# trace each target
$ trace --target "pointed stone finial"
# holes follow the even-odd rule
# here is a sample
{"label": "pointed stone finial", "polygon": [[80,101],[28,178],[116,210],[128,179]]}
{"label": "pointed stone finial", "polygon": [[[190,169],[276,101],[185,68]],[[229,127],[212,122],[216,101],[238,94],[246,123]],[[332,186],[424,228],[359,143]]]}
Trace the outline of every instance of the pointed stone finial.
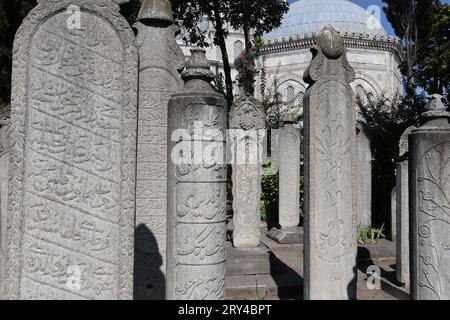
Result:
{"label": "pointed stone finial", "polygon": [[182,79],[187,82],[187,81],[195,79],[200,79],[208,82],[209,83],[215,78],[214,73],[210,70],[210,66],[208,61],[206,57],[206,52],[204,49],[196,48],[191,50],[191,56],[186,63],[186,68],[182,75]]}
{"label": "pointed stone finial", "polygon": [[326,57],[330,59],[337,59],[341,57],[345,51],[345,47],[342,39],[337,31],[331,26],[326,26],[321,31],[317,40],[317,43]]}
{"label": "pointed stone finial", "polygon": [[347,59],[347,50],[339,33],[331,26],[325,26],[316,38],[316,44],[311,50],[313,57],[312,61],[304,73],[304,81],[311,85],[323,78],[332,76],[341,79],[347,83],[353,82],[355,78],[355,71],[350,65]]}
{"label": "pointed stone finial", "polygon": [[138,21],[147,20],[153,20],[162,21],[166,22],[173,23],[173,16],[171,4],[170,0],[143,0],[142,6],[138,15]]}
{"label": "pointed stone finial", "polygon": [[422,119],[425,123],[430,121],[433,120],[441,118],[450,118],[450,112],[446,111],[445,105],[444,104],[442,100],[443,98],[441,95],[437,94],[433,94],[425,108],[426,110],[422,115]]}

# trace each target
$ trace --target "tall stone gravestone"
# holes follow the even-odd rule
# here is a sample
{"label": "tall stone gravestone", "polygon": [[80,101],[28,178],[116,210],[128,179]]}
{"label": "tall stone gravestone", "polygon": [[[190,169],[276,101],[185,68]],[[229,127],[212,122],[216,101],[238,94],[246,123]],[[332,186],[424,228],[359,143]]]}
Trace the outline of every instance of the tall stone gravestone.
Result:
{"label": "tall stone gravestone", "polygon": [[411,297],[416,300],[450,300],[450,179],[450,113],[446,111],[440,95],[433,95],[427,107],[427,111],[422,115],[423,125],[412,132],[409,138],[410,164],[409,178],[410,184],[410,214],[411,218],[410,229],[412,242],[411,247]]}
{"label": "tall stone gravestone", "polygon": [[204,50],[194,49],[182,77],[186,82],[182,92],[172,96],[169,105],[169,125],[168,134],[171,154],[168,167],[168,219],[167,274],[166,295],[169,300],[224,300],[226,221],[226,190],[227,168],[225,158],[227,115],[227,103],[223,96],[215,91],[211,85],[214,75],[209,66]]}
{"label": "tall stone gravestone", "polygon": [[391,227],[390,231],[391,241],[396,241],[397,233],[396,219],[397,209],[396,210],[397,204],[397,191],[395,186],[391,191],[390,195],[391,203],[390,201],[391,207]]}
{"label": "tall stone gravestone", "polygon": [[9,176],[8,172],[9,166],[9,152],[8,154],[9,146],[8,133],[10,118],[10,108],[8,105],[2,115],[0,112],[0,300],[3,299],[3,288],[5,280],[5,263],[6,241],[6,235],[7,227],[6,229],[8,184]]}
{"label": "tall stone gravestone", "polygon": [[137,79],[138,73],[137,52],[133,33],[128,23],[119,13],[119,0],[40,0],[24,21],[17,33],[14,46],[12,85],[12,111],[10,145],[10,180],[9,187],[6,283],[6,297],[10,299],[131,299],[133,292],[133,248],[135,207]]}
{"label": "tall stone gravestone", "polygon": [[168,102],[172,94],[179,92],[182,86],[182,81],[177,68],[183,69],[185,58],[175,39],[175,27],[169,0],[145,0],[138,17],[139,22],[134,25],[137,30],[137,40],[139,51],[139,119],[137,155],[137,163],[136,218],[134,290],[134,299],[141,299],[160,300],[165,298],[166,248],[167,190],[167,132]]}
{"label": "tall stone gravestone", "polygon": [[317,45],[312,49],[313,59],[304,76],[306,82],[310,85],[305,95],[305,220],[304,269],[305,273],[304,286],[304,299],[356,299],[356,257],[357,249],[356,242],[357,216],[356,207],[357,203],[356,182],[356,140],[355,136],[356,118],[353,100],[353,92],[349,84],[354,80],[355,74],[346,57],[347,52],[339,35],[332,27],[327,26],[320,33],[317,39]]}
{"label": "tall stone gravestone", "polygon": [[297,119],[296,115],[292,113],[284,114],[282,118],[284,125],[280,130],[279,137],[279,157],[280,161],[279,170],[279,222],[280,228],[272,228],[268,235],[272,239],[280,243],[299,243],[303,242],[301,229],[299,228],[300,218],[300,148],[301,141],[300,130],[296,125]]}
{"label": "tall stone gravestone", "polygon": [[371,226],[372,222],[372,161],[371,142],[367,132],[366,125],[362,122],[358,120],[356,130],[357,158],[358,177],[357,181],[358,189],[357,205],[358,219],[358,225],[362,227],[367,227]]}
{"label": "tall stone gravestone", "polygon": [[262,142],[265,136],[265,115],[261,103],[248,93],[244,93],[242,97],[235,102],[230,111],[229,124],[230,131],[229,136],[231,156],[230,161],[232,165],[233,203],[233,222],[234,226],[233,235],[233,244],[236,248],[249,249],[258,247],[260,240],[260,231],[261,215],[260,210],[261,184],[263,171]]}
{"label": "tall stone gravestone", "polygon": [[415,127],[409,127],[403,134],[399,143],[399,156],[397,160],[396,169],[396,228],[397,233],[396,242],[396,264],[397,280],[408,288],[410,281],[410,265],[409,261],[410,257],[409,252],[409,208],[408,163],[408,137],[414,128]]}

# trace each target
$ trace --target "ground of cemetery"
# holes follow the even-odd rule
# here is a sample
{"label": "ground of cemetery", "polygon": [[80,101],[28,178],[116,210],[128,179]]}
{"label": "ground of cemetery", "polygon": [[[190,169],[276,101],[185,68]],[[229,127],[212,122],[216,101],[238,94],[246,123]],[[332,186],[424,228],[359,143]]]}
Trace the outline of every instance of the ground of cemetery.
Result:
{"label": "ground of cemetery", "polygon": [[[227,265],[226,288],[226,300],[301,300],[303,292],[303,244],[279,244],[267,237],[267,228],[261,228],[261,244],[257,249],[245,250],[233,248],[228,240],[227,245]],[[358,300],[404,300],[409,299],[408,291],[396,281],[395,259],[396,251],[394,242],[383,239],[376,245],[370,245],[358,246],[358,257],[357,261],[358,273]],[[367,268],[373,265],[379,266],[381,273],[381,289],[369,289],[367,285]]]}

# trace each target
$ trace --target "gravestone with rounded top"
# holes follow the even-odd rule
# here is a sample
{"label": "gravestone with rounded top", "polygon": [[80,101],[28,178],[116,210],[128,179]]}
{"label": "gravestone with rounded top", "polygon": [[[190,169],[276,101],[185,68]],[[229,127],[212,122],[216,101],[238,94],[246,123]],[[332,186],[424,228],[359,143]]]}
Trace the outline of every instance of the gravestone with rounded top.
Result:
{"label": "gravestone with rounded top", "polygon": [[24,20],[17,33],[14,43],[10,146],[10,174],[8,202],[5,296],[11,299],[133,299],[133,253],[135,202],[137,99],[138,58],[134,35],[128,23],[119,13],[121,0],[39,0],[37,5]]}
{"label": "gravestone with rounded top", "polygon": [[300,129],[296,126],[297,120],[296,114],[288,113],[282,116],[282,121],[285,125],[280,129],[279,138],[279,178],[279,222],[280,228],[274,228],[269,232],[268,236],[279,243],[285,244],[290,243],[299,243],[303,242],[301,229],[299,228],[300,220],[300,146],[301,142]]}

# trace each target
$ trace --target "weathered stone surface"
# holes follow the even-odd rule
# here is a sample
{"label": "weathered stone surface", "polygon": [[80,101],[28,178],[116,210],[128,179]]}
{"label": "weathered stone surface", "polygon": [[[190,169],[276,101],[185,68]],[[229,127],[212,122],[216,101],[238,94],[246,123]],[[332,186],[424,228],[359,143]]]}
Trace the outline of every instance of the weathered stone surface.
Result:
{"label": "weathered stone surface", "polygon": [[280,129],[279,138],[279,161],[280,165],[279,172],[279,221],[280,229],[274,228],[269,232],[268,236],[279,243],[301,243],[303,240],[298,226],[300,222],[300,215],[299,211],[300,203],[300,144],[301,142],[300,131],[296,124],[296,116],[293,114],[285,114],[282,119],[284,126]]}
{"label": "weathered stone surface", "polygon": [[358,194],[357,201],[358,225],[362,227],[367,227],[371,226],[372,222],[372,161],[371,142],[364,124],[363,122],[357,122],[356,133],[357,157],[357,169],[358,173],[357,176]]}
{"label": "weathered stone surface", "polygon": [[[14,46],[12,85],[12,112],[10,142],[10,175],[8,202],[7,260],[5,294],[8,299],[131,299],[133,292],[133,247],[135,206],[137,82],[138,71],[137,54],[134,35],[128,23],[119,13],[119,0],[40,0],[24,21],[17,33]],[[67,8],[75,4],[79,10],[81,25],[69,27]]]}
{"label": "weathered stone surface", "polygon": [[397,249],[396,262],[397,280],[402,283],[407,287],[409,287],[410,277],[409,249],[410,245],[409,238],[409,203],[408,164],[408,137],[409,135],[415,127],[409,127],[403,134],[399,143],[399,157],[396,166],[396,198],[396,225],[397,234],[396,243],[396,251]]}
{"label": "weathered stone surface", "polygon": [[305,81],[310,84],[305,96],[305,208],[305,226],[304,295],[305,299],[356,299],[356,257],[357,249],[356,242],[357,216],[356,207],[357,203],[356,182],[356,117],[353,101],[353,92],[349,84],[354,80],[355,74],[346,57],[346,49],[336,31],[331,27],[325,27],[319,36],[318,42],[319,46],[312,48],[313,59],[305,74]]}
{"label": "weathered stone surface", "polygon": [[8,184],[9,176],[8,172],[9,166],[9,158],[8,133],[10,118],[10,109],[9,105],[6,109],[4,114],[0,114],[0,300],[3,299],[3,288],[5,281],[5,264],[6,242],[6,232],[7,206]]}
{"label": "weathered stone surface", "polygon": [[433,95],[427,107],[427,111],[422,116],[422,126],[412,131],[409,138],[410,164],[410,208],[411,256],[411,297],[416,300],[450,300],[450,202],[449,198],[450,192],[450,126],[449,121],[450,113],[446,112],[441,96]]}
{"label": "weathered stone surface", "polygon": [[[175,38],[175,27],[169,2],[164,0],[147,0],[143,2],[139,17],[140,21],[133,26],[137,31],[137,40],[139,52],[139,113],[137,155],[137,164],[139,169],[137,173],[136,208],[135,260],[134,273],[134,298],[140,300],[146,299],[153,300],[160,300],[165,298],[167,198],[167,130],[168,102],[171,96],[181,90],[182,80],[176,66],[180,64],[184,67],[184,56],[177,44]],[[147,167],[151,169],[151,173],[147,171]]]}
{"label": "weathered stone surface", "polygon": [[397,189],[396,196],[396,211],[397,209],[396,217],[397,229],[396,248],[397,252],[396,261],[397,280],[402,283],[407,287],[409,287],[409,208],[408,175],[408,160],[406,159],[397,163],[396,168]]}
{"label": "weathered stone surface", "polygon": [[[225,98],[215,91],[210,84],[215,75],[209,70],[209,65],[203,50],[194,49],[182,75],[186,83],[182,92],[173,96],[169,103],[169,125],[168,134],[171,153],[168,169],[167,279],[166,286],[166,297],[171,300],[224,300],[226,220],[226,169],[225,156],[227,117],[227,106]],[[184,157],[184,162],[179,161]]]}
{"label": "weathered stone surface", "polygon": [[390,230],[391,241],[396,241],[397,233],[396,219],[397,211],[397,187],[394,187],[391,192],[391,232]]}
{"label": "weathered stone surface", "polygon": [[237,248],[255,248],[259,246],[261,233],[259,228],[261,220],[260,207],[262,171],[263,160],[262,153],[262,142],[265,137],[265,116],[261,103],[254,98],[249,94],[245,94],[242,98],[237,100],[230,110],[229,125],[230,130],[229,134],[229,138],[231,154],[233,194],[233,210],[234,214],[233,219],[234,226],[233,235],[233,245]]}

